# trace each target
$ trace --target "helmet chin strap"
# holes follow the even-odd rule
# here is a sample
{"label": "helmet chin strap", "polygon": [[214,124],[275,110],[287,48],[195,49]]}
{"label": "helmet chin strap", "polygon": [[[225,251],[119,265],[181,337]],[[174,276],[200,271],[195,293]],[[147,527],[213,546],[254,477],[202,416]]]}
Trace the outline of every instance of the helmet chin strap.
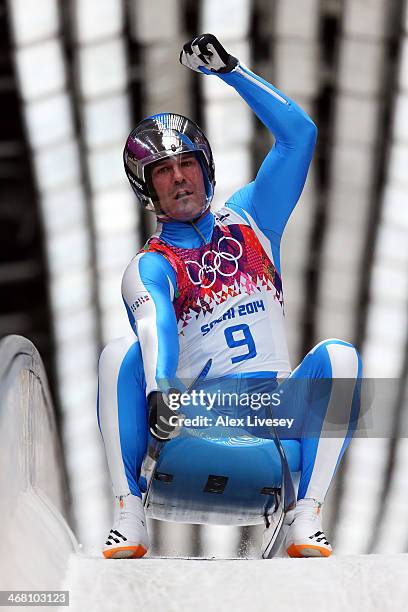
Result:
{"label": "helmet chin strap", "polygon": [[159,210],[155,210],[155,213],[159,222],[168,222],[173,223],[171,222],[192,223],[197,222],[209,211],[210,207],[210,203],[206,200],[200,213],[195,217],[191,220],[187,219],[183,220],[184,219],[176,219],[165,214],[158,206]]}
{"label": "helmet chin strap", "polygon": [[197,222],[202,218],[210,211],[210,207],[209,204],[208,204],[204,211],[196,218],[193,220],[189,222],[201,238],[203,242],[203,244],[206,244],[206,240],[205,238],[199,229],[195,224]]}

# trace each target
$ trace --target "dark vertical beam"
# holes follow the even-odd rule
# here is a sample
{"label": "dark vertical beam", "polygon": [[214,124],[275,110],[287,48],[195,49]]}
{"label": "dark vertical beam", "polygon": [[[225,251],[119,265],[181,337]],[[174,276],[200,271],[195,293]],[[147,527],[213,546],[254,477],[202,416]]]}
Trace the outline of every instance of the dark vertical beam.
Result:
{"label": "dark vertical beam", "polygon": [[316,319],[320,265],[322,256],[323,236],[326,228],[327,212],[327,204],[330,182],[331,153],[333,144],[334,123],[333,119],[336,94],[336,76],[338,60],[339,33],[341,29],[342,11],[342,6],[339,0],[328,2],[321,0],[320,9],[319,39],[320,45],[320,65],[318,71],[321,76],[319,93],[316,100],[313,118],[319,130],[315,154],[317,206],[313,229],[310,236],[308,265],[305,273],[303,289],[305,295],[303,321],[302,354],[306,354],[315,343],[316,335]]}
{"label": "dark vertical beam", "polygon": [[[51,324],[52,318],[47,289],[48,270],[42,228],[40,207],[37,195],[31,156],[22,110],[22,101],[19,94],[13,54],[13,47],[9,17],[6,0],[0,0],[0,101],[1,105],[0,142],[0,291],[2,298],[0,302],[0,336],[14,333],[26,336],[36,345],[42,357],[49,377],[50,387],[54,397],[56,397],[56,384],[54,354],[55,346]],[[57,421],[60,414],[57,409]]]}

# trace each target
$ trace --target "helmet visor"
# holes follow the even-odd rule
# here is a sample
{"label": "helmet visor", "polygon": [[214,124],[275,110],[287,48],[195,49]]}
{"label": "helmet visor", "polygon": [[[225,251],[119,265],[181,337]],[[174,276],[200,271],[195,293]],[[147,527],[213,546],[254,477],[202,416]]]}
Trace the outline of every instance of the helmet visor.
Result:
{"label": "helmet visor", "polygon": [[205,145],[193,142],[187,134],[178,132],[170,129],[166,129],[159,132],[155,129],[146,129],[139,133],[134,135],[132,139],[129,138],[127,145],[128,149],[127,163],[132,172],[140,179],[144,180],[144,170],[145,166],[161,159],[193,151],[201,150],[204,156],[207,153]]}

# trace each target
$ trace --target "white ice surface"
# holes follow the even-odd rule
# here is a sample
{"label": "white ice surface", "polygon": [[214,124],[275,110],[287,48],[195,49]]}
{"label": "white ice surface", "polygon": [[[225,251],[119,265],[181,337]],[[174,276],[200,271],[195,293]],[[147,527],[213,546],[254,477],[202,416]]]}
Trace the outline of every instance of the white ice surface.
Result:
{"label": "white ice surface", "polygon": [[299,610],[303,612],[321,610],[332,612],[343,611],[373,612],[405,609],[408,598],[408,554],[392,555],[361,555],[332,557],[328,559],[219,560],[148,559],[132,560],[108,560],[77,555],[72,555],[64,588],[70,589],[70,612],[87,611],[143,610],[147,612],[192,612],[289,611]]}

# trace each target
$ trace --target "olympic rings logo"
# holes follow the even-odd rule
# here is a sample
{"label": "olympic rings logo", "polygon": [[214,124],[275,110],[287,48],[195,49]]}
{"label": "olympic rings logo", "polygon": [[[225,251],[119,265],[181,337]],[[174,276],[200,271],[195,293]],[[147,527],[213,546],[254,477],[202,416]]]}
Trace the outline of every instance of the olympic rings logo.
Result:
{"label": "olympic rings logo", "polygon": [[[185,261],[187,273],[191,282],[195,285],[200,285],[205,288],[211,288],[215,282],[217,272],[224,277],[230,277],[235,275],[238,270],[238,262],[243,252],[242,245],[234,238],[226,236],[222,236],[218,241],[217,246],[218,251],[210,250],[203,254],[201,264],[196,261]],[[224,260],[234,264],[234,269],[230,272],[224,272],[220,269]],[[224,249],[222,243],[224,241],[230,241],[229,244],[233,244],[238,248],[238,254],[234,255],[227,250],[228,244],[224,244]]]}

